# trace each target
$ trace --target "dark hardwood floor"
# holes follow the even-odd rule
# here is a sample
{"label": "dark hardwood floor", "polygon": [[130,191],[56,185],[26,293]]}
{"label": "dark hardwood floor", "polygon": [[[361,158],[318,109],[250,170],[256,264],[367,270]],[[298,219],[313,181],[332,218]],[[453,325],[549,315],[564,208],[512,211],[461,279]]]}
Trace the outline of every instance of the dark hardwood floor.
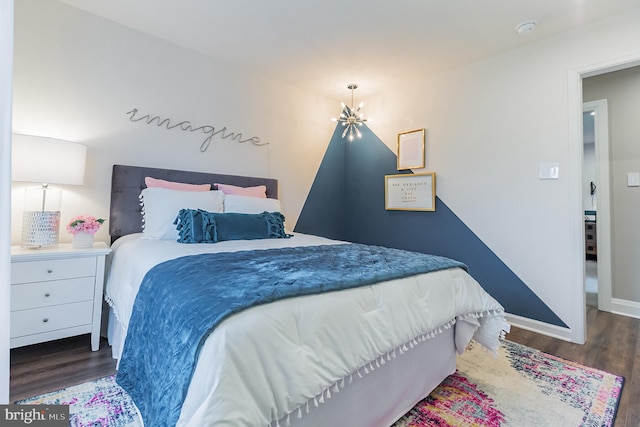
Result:
{"label": "dark hardwood floor", "polygon": [[[566,359],[626,377],[616,421],[615,427],[640,427],[640,403],[637,398],[640,394],[640,320],[599,311],[595,308],[587,307],[588,336],[586,345],[574,344],[517,328],[513,328],[507,339],[517,342]],[[111,357],[111,352],[105,340],[102,341],[100,351],[90,352],[90,340],[88,335],[80,336],[11,350],[11,400],[13,401],[78,384],[115,373],[115,362]]]}
{"label": "dark hardwood floor", "polygon": [[90,335],[82,335],[74,337],[17,348],[11,350],[10,397],[11,402],[29,397],[79,384],[115,373],[116,360],[111,357],[111,349],[108,345],[106,339],[101,339],[100,348],[97,352],[91,352]]}

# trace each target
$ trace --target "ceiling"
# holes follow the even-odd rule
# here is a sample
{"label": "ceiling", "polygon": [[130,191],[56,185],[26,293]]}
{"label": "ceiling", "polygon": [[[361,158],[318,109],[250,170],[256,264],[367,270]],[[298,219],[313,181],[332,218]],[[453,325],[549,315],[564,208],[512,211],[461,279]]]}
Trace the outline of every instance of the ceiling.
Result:
{"label": "ceiling", "polygon": [[[640,7],[639,0],[334,0],[110,0],[106,1],[58,0],[63,3],[207,55],[216,59],[325,96],[346,101],[350,95],[347,84],[357,82],[356,101],[374,93],[387,91],[414,79],[437,73],[575,28],[582,25]],[[537,29],[526,36],[519,35],[515,29],[518,24],[531,19],[538,20]]]}

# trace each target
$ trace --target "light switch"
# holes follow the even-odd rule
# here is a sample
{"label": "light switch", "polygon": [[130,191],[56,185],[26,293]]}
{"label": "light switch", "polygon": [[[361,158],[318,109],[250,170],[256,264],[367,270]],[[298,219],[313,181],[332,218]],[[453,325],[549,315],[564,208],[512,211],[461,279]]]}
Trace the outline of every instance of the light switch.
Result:
{"label": "light switch", "polygon": [[539,179],[543,180],[548,180],[552,179],[556,180],[559,179],[559,163],[543,163],[545,164],[540,164]]}
{"label": "light switch", "polygon": [[627,186],[630,187],[636,187],[640,186],[640,173],[636,172],[634,173],[628,173],[627,176]]}

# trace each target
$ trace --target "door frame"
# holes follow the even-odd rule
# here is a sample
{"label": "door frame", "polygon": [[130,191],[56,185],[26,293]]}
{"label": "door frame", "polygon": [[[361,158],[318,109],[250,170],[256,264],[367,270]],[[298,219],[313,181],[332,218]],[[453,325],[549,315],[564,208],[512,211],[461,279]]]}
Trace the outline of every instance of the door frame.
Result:
{"label": "door frame", "polygon": [[[582,163],[583,159],[582,126],[582,79],[640,65],[640,50],[624,56],[610,59],[580,68],[568,70],[569,132],[569,154],[570,204],[572,208],[572,222],[571,227],[575,242],[581,242],[579,250],[584,250],[584,210],[582,204]],[[586,305],[584,288],[585,274],[585,255],[576,251],[571,275],[571,282],[580,287],[582,298],[578,298],[571,303],[575,306],[572,310],[572,316],[576,316],[576,323],[577,327],[572,330],[572,341],[580,344],[586,342]]]}
{"label": "door frame", "polygon": [[0,7],[0,404],[8,404],[10,395],[9,391],[10,381],[10,326],[10,266],[11,226],[10,222],[11,212],[11,148],[13,71],[14,27],[14,0],[0,0]]}

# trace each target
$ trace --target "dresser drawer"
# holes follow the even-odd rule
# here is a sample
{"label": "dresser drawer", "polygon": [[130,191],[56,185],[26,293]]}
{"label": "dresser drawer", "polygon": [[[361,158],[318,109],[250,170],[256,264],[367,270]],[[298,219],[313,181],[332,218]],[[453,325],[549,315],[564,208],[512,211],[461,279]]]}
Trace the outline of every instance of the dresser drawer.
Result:
{"label": "dresser drawer", "polygon": [[94,294],[94,285],[95,279],[92,277],[82,277],[80,278],[43,282],[19,284],[11,286],[11,310],[15,311],[47,306],[64,304],[89,300],[93,300]]}
{"label": "dresser drawer", "polygon": [[21,262],[16,262],[12,263],[11,279],[12,284],[36,282],[74,278],[80,277],[95,276],[96,272],[96,261],[95,257],[88,257],[84,258],[76,258]]}
{"label": "dresser drawer", "polygon": [[75,303],[52,306],[11,312],[11,338],[47,332],[76,326],[92,324],[93,305],[93,301],[86,301]]}

